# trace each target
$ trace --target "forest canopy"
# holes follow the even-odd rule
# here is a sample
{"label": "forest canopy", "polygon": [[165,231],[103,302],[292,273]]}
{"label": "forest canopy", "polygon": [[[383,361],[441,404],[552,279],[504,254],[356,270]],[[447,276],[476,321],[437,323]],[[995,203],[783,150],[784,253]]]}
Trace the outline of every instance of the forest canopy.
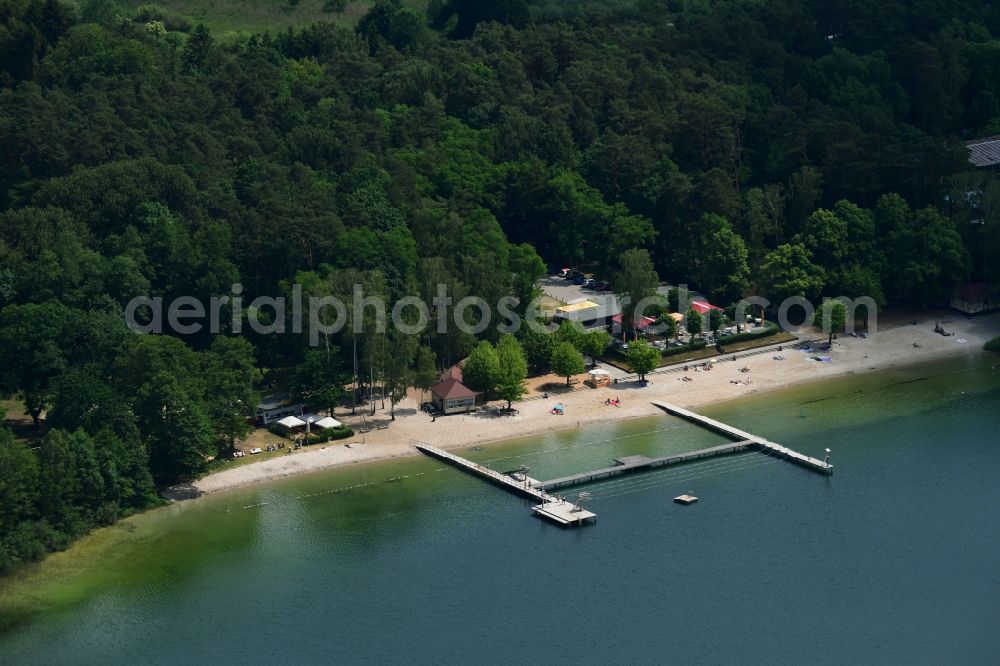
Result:
{"label": "forest canopy", "polygon": [[963,141],[1000,132],[1000,6],[980,0],[907,2],[711,1],[430,0],[425,12],[397,0],[379,0],[353,27],[337,21],[225,38],[152,5],[130,9],[107,0],[0,0],[0,393],[16,396],[45,435],[30,444],[0,432],[0,566],[36,558],[89,528],[155,502],[155,488],[193,478],[245,433],[266,369],[288,369],[298,394],[335,402],[361,362],[380,374],[365,380],[399,388],[467,356],[480,341],[462,331],[430,332],[416,341],[364,332],[327,337],[318,352],[303,335],[139,336],[125,328],[123,309],[136,296],[211,298],[239,284],[246,298],[287,295],[296,283],[308,293],[346,293],[356,283],[391,300],[413,295],[429,302],[438,283],[454,294],[528,302],[546,268],[578,265],[610,280],[630,251],[647,250],[659,278],[701,290],[722,306],[752,292],[779,297],[870,296],[881,305],[930,305],[945,302],[959,283],[1000,280],[1000,191],[991,172],[972,170]]}

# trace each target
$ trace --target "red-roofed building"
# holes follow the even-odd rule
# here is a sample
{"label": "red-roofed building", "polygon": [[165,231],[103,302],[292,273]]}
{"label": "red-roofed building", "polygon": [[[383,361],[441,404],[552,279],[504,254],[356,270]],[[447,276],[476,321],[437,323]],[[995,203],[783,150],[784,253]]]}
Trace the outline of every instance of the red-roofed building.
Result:
{"label": "red-roofed building", "polygon": [[712,310],[719,311],[724,311],[724,309],[720,307],[712,305],[706,301],[696,301],[691,302],[691,309],[693,309],[697,312],[704,315],[705,314]]}
{"label": "red-roofed building", "polygon": [[431,387],[432,399],[435,406],[444,414],[451,414],[471,411],[475,407],[477,394],[462,383],[462,371],[457,365],[442,374],[441,381]]}
{"label": "red-roofed building", "polygon": [[454,365],[443,373],[438,380],[442,382],[448,379],[454,379],[459,382],[463,382],[463,375],[461,367],[458,365]]}
{"label": "red-roofed building", "polygon": [[[635,329],[638,331],[643,331],[657,322],[655,318],[647,316],[635,321]],[[619,313],[612,317],[613,334],[617,337],[622,333],[623,314]]]}
{"label": "red-roofed building", "polygon": [[990,288],[985,282],[971,284],[967,284],[957,290],[951,300],[951,307],[967,314],[975,314],[1000,308],[1000,302],[992,302]]}

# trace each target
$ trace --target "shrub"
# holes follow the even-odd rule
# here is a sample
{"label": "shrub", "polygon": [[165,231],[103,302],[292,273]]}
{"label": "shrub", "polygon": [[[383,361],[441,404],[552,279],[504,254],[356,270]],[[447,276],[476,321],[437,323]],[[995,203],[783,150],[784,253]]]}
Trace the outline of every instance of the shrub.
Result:
{"label": "shrub", "polygon": [[55,550],[52,544],[46,544],[47,532],[40,523],[33,521],[20,523],[9,536],[7,547],[13,558],[22,561],[37,561],[42,559],[48,550]]}
{"label": "shrub", "polygon": [[161,20],[167,15],[167,11],[161,6],[154,4],[144,4],[137,8],[134,18],[138,21],[144,23]]}
{"label": "shrub", "polygon": [[191,32],[193,27],[190,21],[181,16],[173,15],[168,15],[161,20],[168,31],[187,33]]}
{"label": "shrub", "polygon": [[13,570],[14,566],[14,559],[7,550],[2,541],[0,541],[0,576],[5,575]]}
{"label": "shrub", "polygon": [[984,349],[989,352],[1000,352],[1000,336],[999,336],[989,341],[984,345]]}
{"label": "shrub", "polygon": [[348,427],[344,426],[342,427],[327,429],[318,433],[311,435],[305,443],[307,445],[321,444],[326,442],[340,440],[354,436],[354,431]]}
{"label": "shrub", "polygon": [[708,345],[704,340],[699,339],[680,347],[669,348],[663,351],[662,356],[665,357],[669,357],[692,352],[702,350]]}
{"label": "shrub", "polygon": [[[307,445],[311,445],[348,438],[354,435],[354,431],[350,427],[344,426],[333,428],[312,432],[305,443]],[[275,424],[268,427],[268,431],[280,437],[287,437],[287,432],[283,427]]]}
{"label": "shrub", "polygon": [[720,337],[716,339],[721,345],[733,344],[761,338],[776,334],[780,330],[776,323],[769,322],[765,322],[765,330],[761,331],[752,331],[740,333],[733,335]]}

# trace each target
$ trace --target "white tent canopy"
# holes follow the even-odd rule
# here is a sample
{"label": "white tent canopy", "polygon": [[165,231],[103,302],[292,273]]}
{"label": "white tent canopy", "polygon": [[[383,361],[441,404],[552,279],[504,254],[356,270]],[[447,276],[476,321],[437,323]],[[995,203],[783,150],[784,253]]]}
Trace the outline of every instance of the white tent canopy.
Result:
{"label": "white tent canopy", "polygon": [[335,419],[331,417],[325,417],[315,422],[315,426],[321,429],[337,428],[342,426],[342,423]]}
{"label": "white tent canopy", "polygon": [[606,376],[610,374],[609,372],[603,369],[593,369],[588,373],[592,376]]}
{"label": "white tent canopy", "polygon": [[288,416],[278,421],[278,425],[279,424],[289,429],[299,427],[306,425],[306,421],[305,421],[294,416]]}

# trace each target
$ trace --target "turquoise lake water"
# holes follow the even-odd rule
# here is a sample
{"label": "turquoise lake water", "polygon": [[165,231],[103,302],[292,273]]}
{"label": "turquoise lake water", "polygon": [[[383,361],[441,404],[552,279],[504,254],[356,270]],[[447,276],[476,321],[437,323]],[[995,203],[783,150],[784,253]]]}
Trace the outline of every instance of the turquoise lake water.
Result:
{"label": "turquoise lake water", "polygon": [[[528,660],[534,663],[996,663],[1000,649],[1000,382],[996,358],[977,357],[823,383],[724,404],[700,411],[813,456],[830,446],[836,470],[831,478],[753,452],[589,485],[597,525],[562,530],[532,516],[529,503],[431,459],[416,458],[328,472],[185,503],[130,519],[0,586],[0,611],[7,628],[0,636],[0,664],[218,663],[503,663]],[[606,466],[616,455],[669,453],[712,446],[723,439],[666,416],[537,437],[462,453],[502,471],[526,464],[537,479]],[[688,508],[671,503],[673,497],[689,490],[702,499]]]}

